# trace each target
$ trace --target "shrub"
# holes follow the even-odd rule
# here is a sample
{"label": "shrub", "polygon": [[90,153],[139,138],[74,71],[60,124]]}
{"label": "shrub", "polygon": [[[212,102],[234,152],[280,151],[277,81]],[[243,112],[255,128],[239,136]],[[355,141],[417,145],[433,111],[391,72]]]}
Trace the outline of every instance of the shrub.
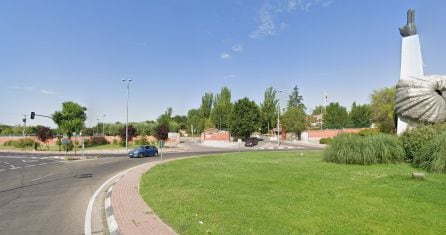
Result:
{"label": "shrub", "polygon": [[3,145],[6,146],[13,146],[14,142],[14,140],[8,140],[4,142]]}
{"label": "shrub", "polygon": [[141,136],[139,140],[140,140],[140,145],[145,145],[149,144],[147,137],[144,135],[142,136]]}
{"label": "shrub", "polygon": [[406,155],[406,161],[411,162],[417,154],[417,153],[422,147],[427,145],[431,141],[438,135],[446,132],[446,123],[441,124],[437,124],[433,125],[431,124],[421,125],[415,128],[404,133],[400,138],[401,143],[405,151]]}
{"label": "shrub", "polygon": [[362,136],[354,134],[341,134],[332,140],[329,147],[324,153],[324,161],[337,163],[366,165],[382,163],[392,163],[404,161],[404,150],[398,141],[397,137],[389,134],[383,134],[367,136]]}
{"label": "shrub", "polygon": [[117,139],[113,139],[112,144],[114,145],[118,145],[118,140]]}
{"label": "shrub", "polygon": [[330,144],[333,139],[334,138],[321,138],[319,141],[320,144]]}
{"label": "shrub", "polygon": [[428,142],[418,150],[416,155],[414,157],[413,161],[414,165],[423,169],[430,172],[439,173],[446,173],[446,133],[443,133],[435,136],[433,140]]}
{"label": "shrub", "polygon": [[379,129],[364,129],[366,130],[361,130],[358,134],[361,136],[369,136],[373,135],[380,134]]}
{"label": "shrub", "polygon": [[11,140],[5,141],[4,146],[12,146],[16,148],[32,148],[39,145],[39,143],[35,142],[36,141],[32,138],[23,138],[21,139],[15,140]]}
{"label": "shrub", "polygon": [[109,143],[105,137],[98,136],[100,137],[91,137],[91,139],[92,145],[96,146],[97,145],[104,145],[109,144]]}

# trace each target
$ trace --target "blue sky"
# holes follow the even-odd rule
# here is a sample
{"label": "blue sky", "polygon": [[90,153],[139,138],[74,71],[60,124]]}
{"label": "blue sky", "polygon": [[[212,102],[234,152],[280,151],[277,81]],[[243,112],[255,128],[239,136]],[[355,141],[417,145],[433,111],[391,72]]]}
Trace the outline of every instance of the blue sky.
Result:
{"label": "blue sky", "polygon": [[[0,123],[12,125],[21,123],[22,114],[28,114],[33,111],[47,116],[60,108],[63,101],[75,101],[89,108],[87,126],[95,125],[97,119],[106,114],[105,122],[125,121],[126,86],[120,79],[132,79],[130,90],[129,121],[154,120],[169,107],[173,107],[173,113],[183,115],[190,109],[199,107],[204,92],[219,92],[221,87],[227,86],[232,90],[233,101],[246,96],[258,103],[262,102],[265,89],[270,86],[284,91],[279,97],[283,106],[293,86],[298,86],[309,111],[323,102],[324,90],[328,93],[329,102],[338,102],[348,107],[354,102],[369,103],[369,95],[373,90],[395,85],[399,78],[401,36],[397,29],[406,23],[407,8],[416,8],[416,21],[420,38],[426,74],[446,74],[445,54],[446,22],[443,16],[446,11],[446,1],[408,1],[386,0],[377,1],[337,0],[203,1],[188,0],[136,1],[89,0],[73,1],[39,1],[6,0],[0,2]],[[30,125],[54,125],[49,119],[27,120]]]}

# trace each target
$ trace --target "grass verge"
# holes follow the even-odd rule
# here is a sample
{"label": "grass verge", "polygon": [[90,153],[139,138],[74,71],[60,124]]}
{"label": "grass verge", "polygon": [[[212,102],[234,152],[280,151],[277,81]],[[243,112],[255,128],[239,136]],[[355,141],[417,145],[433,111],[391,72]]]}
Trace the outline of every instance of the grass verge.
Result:
{"label": "grass verge", "polygon": [[410,174],[414,169],[409,164],[371,165],[367,166],[355,165],[342,165],[322,162],[321,152],[305,152],[303,157],[297,152],[250,152],[219,155],[176,161],[156,166],[144,175],[141,182],[140,192],[144,199],[157,214],[180,234],[285,234],[318,233],[353,234],[363,233],[418,234],[432,233],[439,234],[446,232],[446,194],[446,175],[428,175],[425,181],[412,180]]}

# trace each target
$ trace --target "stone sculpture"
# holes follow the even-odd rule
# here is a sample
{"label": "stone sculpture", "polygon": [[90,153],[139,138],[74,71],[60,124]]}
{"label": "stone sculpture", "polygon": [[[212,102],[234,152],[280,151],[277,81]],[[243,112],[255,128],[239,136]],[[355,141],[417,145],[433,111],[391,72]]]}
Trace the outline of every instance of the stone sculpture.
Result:
{"label": "stone sculpture", "polygon": [[407,24],[404,26],[399,28],[401,36],[404,37],[413,36],[411,35],[416,35],[417,33],[415,22],[415,10],[413,9],[409,9],[407,13]]}
{"label": "stone sculpture", "polygon": [[401,68],[400,80],[396,87],[396,97],[395,106],[398,117],[397,130],[398,135],[402,134],[408,129],[415,126],[420,122],[437,123],[446,121],[446,76],[434,75],[428,76],[424,75],[420,45],[415,23],[415,11],[411,9],[407,11],[407,24],[403,27],[399,28],[402,37]]}

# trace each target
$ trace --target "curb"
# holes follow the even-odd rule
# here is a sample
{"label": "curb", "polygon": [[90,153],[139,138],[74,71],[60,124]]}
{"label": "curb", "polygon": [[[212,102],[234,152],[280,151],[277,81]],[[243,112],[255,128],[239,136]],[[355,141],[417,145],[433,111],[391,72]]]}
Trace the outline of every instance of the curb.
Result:
{"label": "curb", "polygon": [[119,230],[118,224],[116,220],[114,215],[112,206],[111,202],[111,198],[113,186],[116,182],[114,182],[112,186],[110,186],[106,193],[104,204],[106,220],[108,228],[109,233],[112,235],[119,235],[121,234]]}

